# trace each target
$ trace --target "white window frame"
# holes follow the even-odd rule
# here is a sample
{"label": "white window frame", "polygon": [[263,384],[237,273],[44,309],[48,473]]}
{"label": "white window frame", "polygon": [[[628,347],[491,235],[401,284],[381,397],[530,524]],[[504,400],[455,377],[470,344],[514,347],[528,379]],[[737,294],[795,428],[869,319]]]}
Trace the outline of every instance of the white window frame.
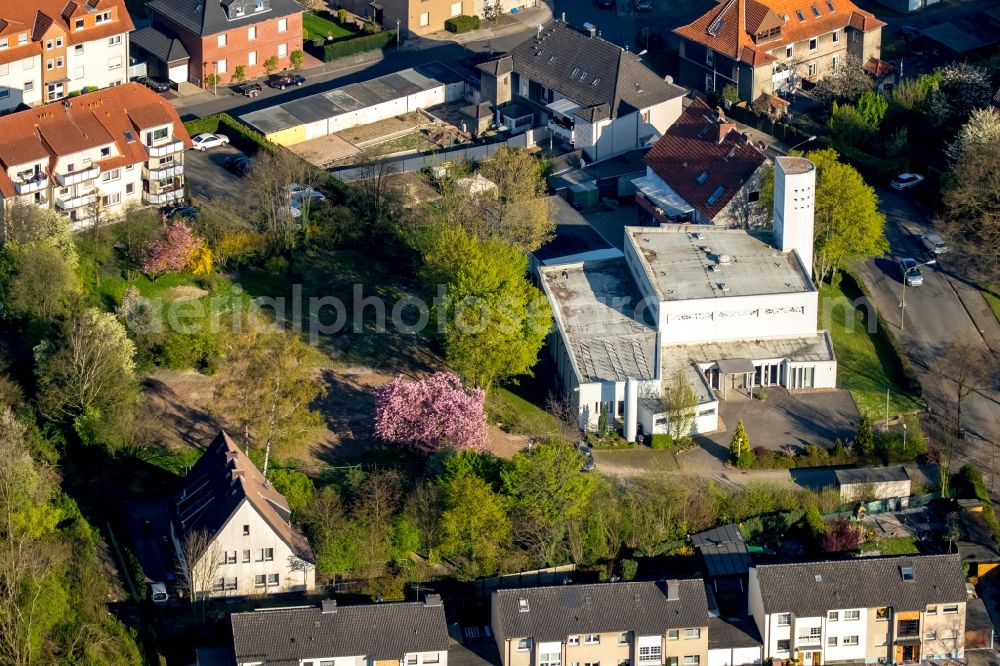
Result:
{"label": "white window frame", "polygon": [[253,41],[257,39],[257,26],[250,26],[247,30],[247,37],[248,41]]}
{"label": "white window frame", "polygon": [[278,19],[277,32],[281,33],[287,31],[287,18]]}
{"label": "white window frame", "polygon": [[[451,18],[462,15],[463,6],[461,0],[457,0],[456,2],[452,2],[450,10]],[[457,11],[455,10],[457,6]]]}
{"label": "white window frame", "polygon": [[860,610],[848,610],[844,611],[844,621],[857,621],[861,619],[861,615]]}
{"label": "white window frame", "polygon": [[667,629],[667,640],[679,640],[680,636],[679,629]]}
{"label": "white window frame", "polygon": [[839,28],[838,30],[834,30],[831,34],[832,38],[832,42],[836,44],[840,42],[840,33]]}
{"label": "white window frame", "polygon": [[943,606],[942,611],[943,614],[957,614],[959,611],[959,606],[956,604],[952,605],[947,605]]}
{"label": "white window frame", "polygon": [[777,626],[791,626],[791,613],[783,613],[777,615],[776,622]]}
{"label": "white window frame", "polygon": [[257,63],[257,52],[256,50],[248,52],[248,66],[255,66]]}
{"label": "white window frame", "polygon": [[224,58],[216,61],[216,73],[219,75],[227,73],[227,59]]}
{"label": "white window frame", "polygon": [[29,80],[24,82],[23,89],[25,93],[30,93],[34,91],[34,80]]}
{"label": "white window frame", "polygon": [[701,628],[684,628],[684,639],[697,639],[701,637]]}
{"label": "white window frame", "polygon": [[828,614],[827,620],[830,622],[835,622],[839,620],[839,612],[837,611],[829,611]]}
{"label": "white window frame", "polygon": [[600,645],[600,634],[585,634],[583,641],[585,645]]}
{"label": "white window frame", "polygon": [[859,635],[851,635],[842,637],[842,646],[859,646]]}
{"label": "white window frame", "polygon": [[818,37],[814,37],[809,39],[808,46],[808,50],[811,52],[818,50]]}
{"label": "white window frame", "polygon": [[282,43],[277,45],[277,55],[279,58],[286,57],[288,53],[287,45],[286,43]]}
{"label": "white window frame", "polygon": [[419,27],[428,27],[430,24],[430,12],[421,12],[419,15]]}
{"label": "white window frame", "polygon": [[532,638],[520,638],[517,642],[516,650],[520,652],[524,652],[532,650]]}
{"label": "white window frame", "polygon": [[684,666],[699,666],[700,662],[700,655],[686,655],[683,659]]}
{"label": "white window frame", "polygon": [[222,33],[217,36],[217,47],[223,47],[227,46],[228,42],[227,33]]}
{"label": "white window frame", "polygon": [[838,640],[836,636],[829,636],[827,640],[827,647],[837,647],[838,643]]}
{"label": "white window frame", "polygon": [[580,643],[580,635],[572,635],[567,637],[567,644],[570,646],[578,646]]}

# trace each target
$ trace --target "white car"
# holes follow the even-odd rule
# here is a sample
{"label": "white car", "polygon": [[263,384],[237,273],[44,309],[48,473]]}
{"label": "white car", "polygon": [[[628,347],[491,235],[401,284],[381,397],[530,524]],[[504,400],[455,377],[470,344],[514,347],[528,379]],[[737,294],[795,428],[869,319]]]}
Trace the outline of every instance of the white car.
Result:
{"label": "white car", "polygon": [[150,585],[150,598],[153,604],[157,606],[165,606],[169,600],[169,595],[165,584],[161,582],[152,582]]}
{"label": "white car", "polygon": [[228,145],[231,141],[226,135],[207,133],[203,133],[196,136],[191,140],[193,144],[192,148],[203,152],[211,148]]}
{"label": "white car", "polygon": [[920,239],[923,245],[931,252],[936,255],[946,254],[950,248],[946,245],[941,236],[936,233],[928,233],[920,235]]}
{"label": "white car", "polygon": [[918,174],[908,173],[902,173],[892,180],[891,185],[892,189],[901,190],[908,189],[914,187],[926,179],[924,176]]}
{"label": "white car", "polygon": [[326,200],[325,196],[319,191],[303,185],[293,183],[289,185],[290,195],[290,202],[293,207],[300,207],[303,200],[308,199],[313,202]]}

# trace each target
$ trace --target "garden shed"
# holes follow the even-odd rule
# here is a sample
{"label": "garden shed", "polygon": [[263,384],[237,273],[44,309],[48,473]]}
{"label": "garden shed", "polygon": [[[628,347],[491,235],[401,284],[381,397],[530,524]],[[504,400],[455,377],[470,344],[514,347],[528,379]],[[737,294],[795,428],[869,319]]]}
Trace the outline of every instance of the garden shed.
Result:
{"label": "garden shed", "polygon": [[841,501],[846,502],[866,501],[909,497],[911,493],[911,480],[904,466],[894,466],[890,467],[877,467],[834,470],[840,494]]}

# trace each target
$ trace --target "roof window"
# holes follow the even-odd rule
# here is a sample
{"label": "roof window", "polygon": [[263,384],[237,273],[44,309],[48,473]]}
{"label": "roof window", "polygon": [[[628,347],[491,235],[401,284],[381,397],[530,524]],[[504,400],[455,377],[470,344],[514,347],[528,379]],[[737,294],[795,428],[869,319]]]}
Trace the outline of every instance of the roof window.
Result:
{"label": "roof window", "polygon": [[820,17],[820,12],[816,5],[811,5],[811,9],[815,17]]}
{"label": "roof window", "polygon": [[720,185],[716,189],[708,199],[707,202],[710,206],[715,204],[721,196],[725,190],[725,187]]}
{"label": "roof window", "polygon": [[805,20],[805,16],[801,10],[796,9],[795,12],[797,17],[799,21],[803,21]]}
{"label": "roof window", "polygon": [[529,603],[527,599],[522,598],[518,600],[518,611],[524,613],[529,612],[530,608],[529,607]]}
{"label": "roof window", "polygon": [[553,64],[556,60],[556,55],[554,55],[550,57],[548,61],[549,64]]}
{"label": "roof window", "polygon": [[831,0],[827,0],[826,4],[829,9],[831,12],[835,12],[836,10],[835,6]]}
{"label": "roof window", "polygon": [[912,566],[900,566],[900,572],[902,580],[907,581],[912,581],[915,579],[914,572]]}
{"label": "roof window", "polygon": [[594,79],[593,80],[591,83],[592,86],[597,86],[600,81],[600,78],[598,77]]}
{"label": "roof window", "polygon": [[580,68],[578,67],[576,67],[572,70],[571,75],[572,77],[576,77],[579,73],[580,72]]}
{"label": "roof window", "polygon": [[703,184],[707,181],[709,174],[707,170],[703,170],[696,178],[696,182],[699,184]]}

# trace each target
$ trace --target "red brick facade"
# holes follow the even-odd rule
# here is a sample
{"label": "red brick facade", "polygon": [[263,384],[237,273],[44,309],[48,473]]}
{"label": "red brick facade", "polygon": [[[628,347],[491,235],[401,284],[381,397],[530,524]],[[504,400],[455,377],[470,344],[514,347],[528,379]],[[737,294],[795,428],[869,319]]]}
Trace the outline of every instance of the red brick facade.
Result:
{"label": "red brick facade", "polygon": [[[236,67],[242,65],[247,79],[257,78],[265,75],[264,61],[273,56],[278,56],[279,64],[277,71],[291,69],[290,54],[303,48],[302,13],[296,13],[233,28],[222,33],[201,37],[179,28],[166,17],[156,16],[155,25],[169,28],[175,33],[190,55],[188,80],[197,85],[203,85],[206,75],[215,73],[218,65],[219,85],[230,84]],[[225,45],[219,45],[220,35],[225,35]],[[284,56],[279,55],[280,45],[284,45]],[[256,31],[251,40],[250,30]],[[250,63],[255,54],[255,64]]]}

